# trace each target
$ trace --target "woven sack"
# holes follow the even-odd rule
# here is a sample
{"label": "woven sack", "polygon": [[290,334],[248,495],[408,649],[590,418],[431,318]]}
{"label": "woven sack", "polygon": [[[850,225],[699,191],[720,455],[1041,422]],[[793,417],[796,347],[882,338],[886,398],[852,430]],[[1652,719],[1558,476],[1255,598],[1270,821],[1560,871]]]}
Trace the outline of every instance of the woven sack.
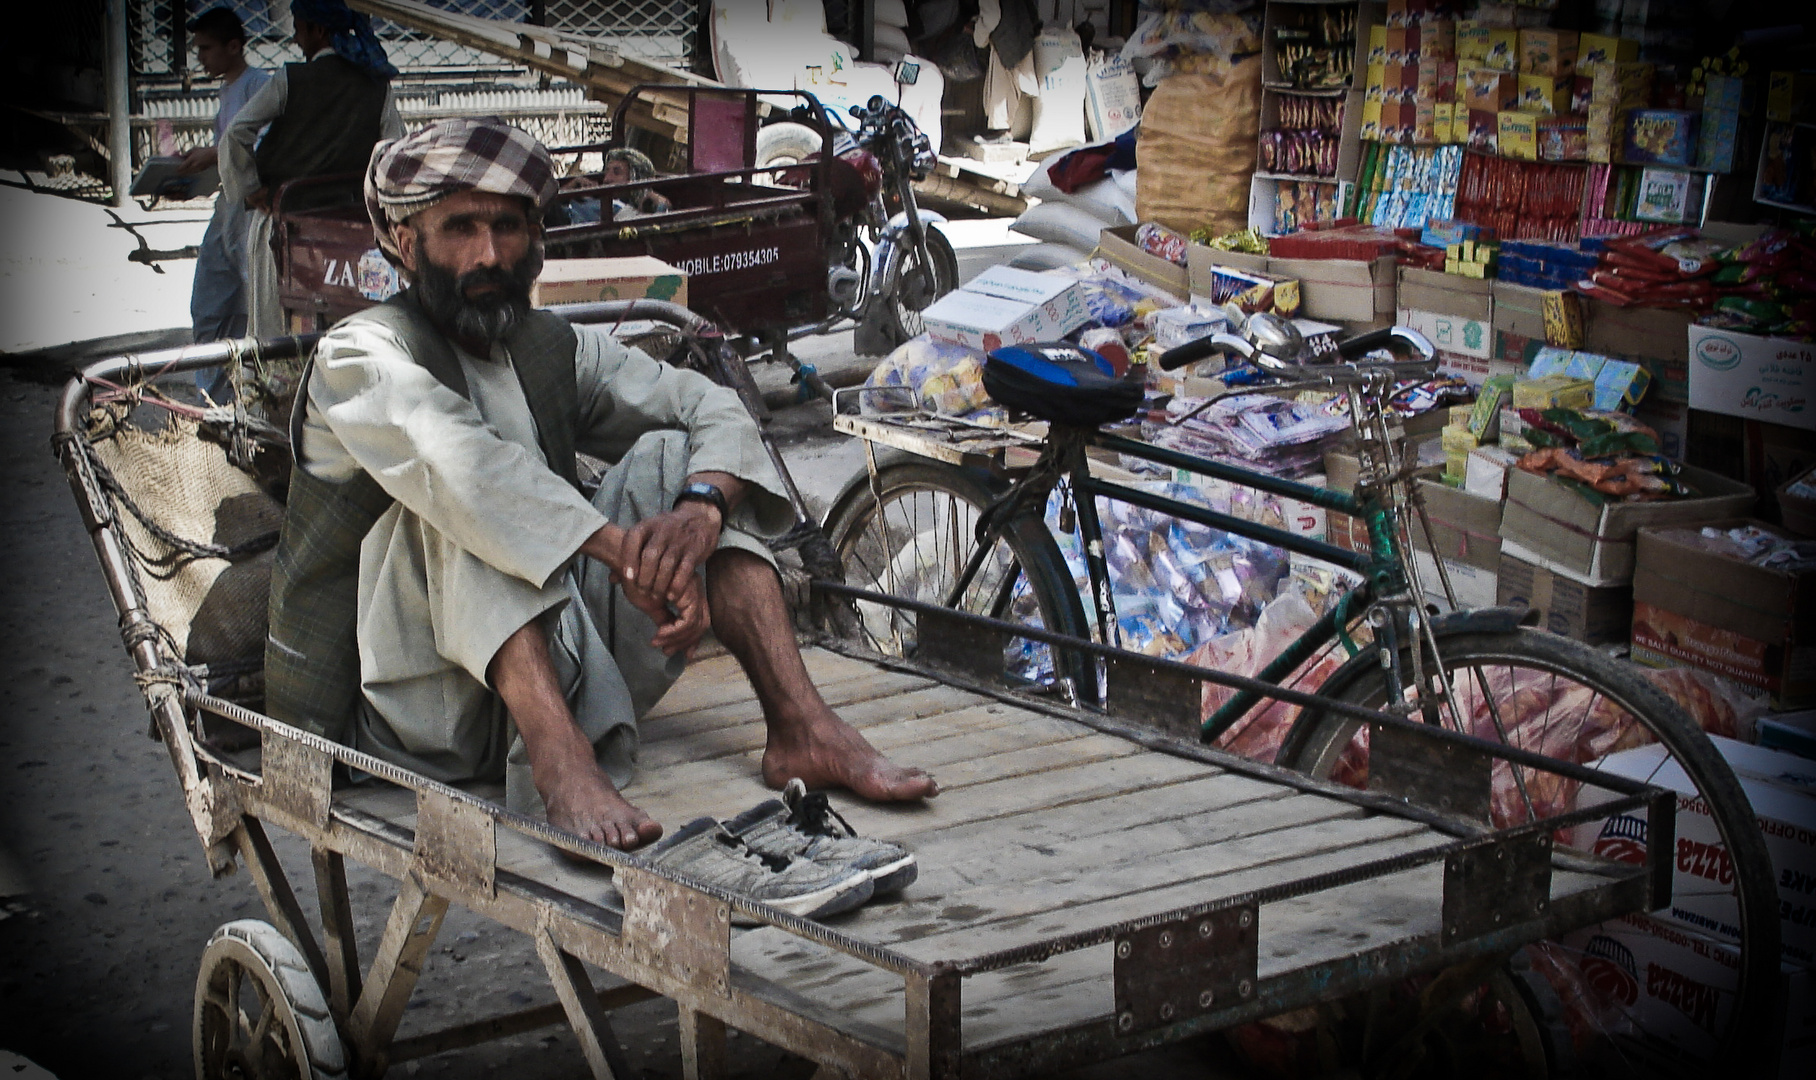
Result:
{"label": "woven sack", "polygon": [[1236,64],[1227,75],[1174,74],[1159,83],[1144,109],[1137,151],[1137,211],[1142,222],[1155,222],[1186,233],[1203,226],[1214,236],[1247,227],[1250,181],[1256,165],[1261,98],[1260,61],[1253,59]]}

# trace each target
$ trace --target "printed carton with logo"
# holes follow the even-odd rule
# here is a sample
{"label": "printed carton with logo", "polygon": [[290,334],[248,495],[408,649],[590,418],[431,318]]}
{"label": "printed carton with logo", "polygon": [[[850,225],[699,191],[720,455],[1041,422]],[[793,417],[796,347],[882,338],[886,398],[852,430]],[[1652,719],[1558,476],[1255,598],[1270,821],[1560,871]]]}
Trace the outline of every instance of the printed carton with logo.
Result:
{"label": "printed carton with logo", "polygon": [[1816,344],[1747,334],[1711,327],[1693,326],[1689,327],[1689,403],[1692,408],[1808,429],[1816,429]]}
{"label": "printed carton with logo", "polygon": [[931,337],[987,352],[1006,345],[1056,340],[1089,320],[1081,285],[1069,279],[998,266],[983,272],[962,288],[940,298],[923,311],[924,326]]}
{"label": "printed carton with logo", "polygon": [[[1633,914],[1564,936],[1563,944],[1578,964],[1601,1015],[1623,1017],[1643,1043],[1704,1060],[1717,1052],[1717,1037],[1731,1022],[1739,974],[1739,949],[1646,914]],[[1816,1049],[1816,978],[1809,967],[1785,961],[1780,970],[1780,999],[1785,1005],[1784,1029],[1776,1076],[1786,1079],[1807,1077],[1811,1052]]]}

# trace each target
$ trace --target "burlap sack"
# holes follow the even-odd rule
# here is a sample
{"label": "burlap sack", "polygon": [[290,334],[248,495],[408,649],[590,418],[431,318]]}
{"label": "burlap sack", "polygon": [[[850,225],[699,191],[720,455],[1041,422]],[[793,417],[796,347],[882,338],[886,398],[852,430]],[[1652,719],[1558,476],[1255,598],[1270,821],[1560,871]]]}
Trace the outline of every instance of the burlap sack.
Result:
{"label": "burlap sack", "polygon": [[1246,228],[1251,176],[1256,166],[1261,97],[1261,65],[1258,58],[1237,63],[1228,75],[1175,74],[1158,83],[1143,112],[1138,146],[1137,209],[1141,222],[1156,222],[1185,233],[1203,226],[1215,235]]}

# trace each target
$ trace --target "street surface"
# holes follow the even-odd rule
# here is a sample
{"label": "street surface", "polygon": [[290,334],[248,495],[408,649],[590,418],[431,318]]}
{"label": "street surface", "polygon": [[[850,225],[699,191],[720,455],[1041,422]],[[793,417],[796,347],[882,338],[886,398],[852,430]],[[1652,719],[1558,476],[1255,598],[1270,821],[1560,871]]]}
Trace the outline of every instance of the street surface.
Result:
{"label": "street surface", "polygon": [[[191,1077],[191,1013],[197,962],[214,927],[233,919],[267,917],[244,873],[211,880],[162,745],[146,737],[146,715],[120,643],[115,616],[63,475],[48,448],[60,361],[14,355],[0,378],[0,796],[0,1050],[21,1055],[63,1079],[172,1080]],[[186,323],[190,262],[166,263],[163,276],[123,258],[134,245],[96,207],[0,188],[0,351],[16,353],[116,334],[154,341],[159,330]],[[528,939],[452,908],[404,1020],[401,1035],[550,1002],[555,998]],[[566,1027],[556,1027],[398,1067],[392,1076],[553,1078],[587,1075],[578,1045]],[[830,430],[827,407],[817,403],[782,412],[773,423],[798,479],[819,511],[863,465],[858,447]],[[673,1005],[655,1000],[614,1013],[613,1022],[639,1077],[680,1077]],[[1076,1080],[1227,1076],[1221,1044],[1190,1044],[1074,1074]],[[362,956],[371,956],[393,892],[388,879],[348,865]],[[736,1034],[731,1044],[737,1077],[802,1078],[813,1072],[807,1062]],[[316,908],[305,846],[275,829],[272,835],[311,918]],[[845,334],[800,350],[823,373],[857,363]],[[181,247],[180,226],[155,230],[153,247]],[[0,1053],[7,1076],[36,1077],[18,1058]],[[787,380],[774,368],[757,373],[764,387],[781,387]],[[39,217],[61,223],[62,235],[30,224]]]}

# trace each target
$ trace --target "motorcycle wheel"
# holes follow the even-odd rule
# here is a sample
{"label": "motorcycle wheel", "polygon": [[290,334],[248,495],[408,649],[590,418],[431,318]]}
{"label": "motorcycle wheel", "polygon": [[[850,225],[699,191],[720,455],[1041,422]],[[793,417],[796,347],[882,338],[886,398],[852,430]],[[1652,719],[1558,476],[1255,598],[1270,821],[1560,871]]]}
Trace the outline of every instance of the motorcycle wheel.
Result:
{"label": "motorcycle wheel", "polygon": [[957,287],[959,274],[956,255],[948,239],[934,226],[926,225],[927,266],[923,267],[920,252],[904,246],[902,263],[892,294],[879,299],[886,322],[890,324],[896,344],[908,341],[925,331],[921,313],[936,300]]}

